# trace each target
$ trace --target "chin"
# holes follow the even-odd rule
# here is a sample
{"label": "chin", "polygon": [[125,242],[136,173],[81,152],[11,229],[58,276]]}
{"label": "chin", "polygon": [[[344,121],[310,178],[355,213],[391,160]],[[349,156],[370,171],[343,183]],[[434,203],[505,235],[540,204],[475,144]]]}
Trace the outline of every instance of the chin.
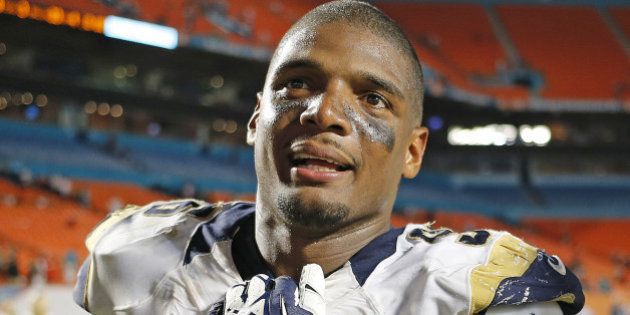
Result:
{"label": "chin", "polygon": [[290,193],[285,192],[278,195],[276,202],[277,207],[288,222],[300,226],[308,228],[327,229],[334,229],[343,225],[347,220],[351,212],[351,208],[347,205],[341,202],[330,201],[332,198],[326,198],[323,189],[314,187],[304,187]]}

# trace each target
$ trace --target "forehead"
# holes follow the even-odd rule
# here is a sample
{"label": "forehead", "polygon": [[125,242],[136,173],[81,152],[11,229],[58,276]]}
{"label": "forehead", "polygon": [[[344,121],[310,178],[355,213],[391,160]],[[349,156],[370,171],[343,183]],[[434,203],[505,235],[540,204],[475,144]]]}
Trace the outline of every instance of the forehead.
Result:
{"label": "forehead", "polygon": [[350,76],[354,73],[369,72],[393,83],[409,98],[412,86],[409,73],[410,69],[407,59],[402,51],[391,41],[373,33],[367,29],[341,22],[335,22],[314,27],[303,27],[286,38],[276,52],[269,70],[267,81],[274,76],[281,65],[296,60],[307,60],[316,61],[332,74],[345,75]]}

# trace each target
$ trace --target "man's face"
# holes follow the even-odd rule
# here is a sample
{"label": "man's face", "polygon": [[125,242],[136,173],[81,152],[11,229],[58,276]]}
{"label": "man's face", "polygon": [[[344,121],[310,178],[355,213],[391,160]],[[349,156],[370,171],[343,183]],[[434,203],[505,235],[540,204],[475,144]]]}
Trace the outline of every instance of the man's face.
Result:
{"label": "man's face", "polygon": [[427,136],[426,129],[418,127],[413,107],[418,106],[413,89],[419,89],[411,78],[409,61],[388,41],[366,30],[343,23],[333,23],[297,32],[280,47],[270,67],[258,105],[249,126],[248,142],[254,145],[259,199],[266,211],[274,211],[289,223],[309,228],[335,229],[359,220],[376,216],[389,217],[401,176],[414,177],[419,169]]}

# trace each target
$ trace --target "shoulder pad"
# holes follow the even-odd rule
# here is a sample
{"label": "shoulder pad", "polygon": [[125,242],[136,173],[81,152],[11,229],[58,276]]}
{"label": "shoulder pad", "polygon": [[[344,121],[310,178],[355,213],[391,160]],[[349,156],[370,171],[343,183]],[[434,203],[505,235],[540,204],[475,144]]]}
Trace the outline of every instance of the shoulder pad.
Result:
{"label": "shoulder pad", "polygon": [[[383,287],[383,284],[417,290],[417,281],[422,281],[423,289],[431,292],[409,302],[412,308],[426,311],[434,299],[449,310],[430,309],[428,313],[461,313],[476,314],[485,312],[488,308],[500,305],[518,305],[522,303],[535,303],[556,302],[565,314],[575,314],[583,306],[584,298],[578,280],[561,262],[557,257],[548,255],[541,250],[504,231],[480,230],[458,233],[446,228],[434,228],[429,224],[408,224],[398,239],[395,252],[381,263],[365,283],[376,288]],[[396,272],[412,272],[417,277],[398,277]],[[395,295],[383,299],[383,305],[399,300]],[[379,298],[387,294],[380,293]]]}
{"label": "shoulder pad", "polygon": [[89,251],[93,251],[96,244],[107,232],[124,220],[135,215],[141,215],[149,217],[171,217],[176,215],[185,213],[200,218],[206,217],[215,212],[216,209],[221,207],[221,203],[215,204],[210,204],[203,201],[192,199],[180,199],[182,200],[162,201],[153,202],[144,206],[128,205],[121,209],[111,213],[95,227],[93,231],[86,237],[86,246]]}
{"label": "shoulder pad", "polygon": [[196,227],[218,213],[222,208],[219,204],[215,205],[196,200],[182,200],[154,202],[145,206],[128,206],[109,215],[91,234],[85,242],[91,252],[87,264],[80,272],[77,299],[85,308],[94,313],[110,313],[113,307],[129,307],[137,305],[150,296],[156,282],[163,278],[165,274],[174,269],[182,263],[185,249]]}
{"label": "shoulder pad", "polygon": [[506,233],[495,241],[485,264],[474,267],[470,274],[471,296],[471,307],[472,313],[482,312],[488,308],[500,305],[519,305],[527,303],[552,302],[558,302],[564,314],[576,314],[583,307],[584,299],[580,283],[576,276],[568,270],[557,256],[551,256],[516,237]]}

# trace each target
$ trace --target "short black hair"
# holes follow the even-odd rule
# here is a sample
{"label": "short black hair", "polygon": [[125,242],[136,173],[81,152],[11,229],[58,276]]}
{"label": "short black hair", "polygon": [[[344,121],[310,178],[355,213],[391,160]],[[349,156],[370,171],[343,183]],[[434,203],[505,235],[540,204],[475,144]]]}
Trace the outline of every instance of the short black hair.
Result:
{"label": "short black hair", "polygon": [[281,47],[295,34],[306,28],[314,28],[326,24],[342,21],[354,26],[365,28],[393,44],[406,58],[411,67],[410,71],[411,77],[417,87],[414,91],[413,102],[418,103],[414,107],[414,113],[419,125],[422,118],[424,93],[422,68],[418,57],[413,47],[405,34],[398,24],[381,10],[366,2],[354,0],[337,0],[320,5],[306,14],[291,26],[281,40],[272,59],[272,63]]}

